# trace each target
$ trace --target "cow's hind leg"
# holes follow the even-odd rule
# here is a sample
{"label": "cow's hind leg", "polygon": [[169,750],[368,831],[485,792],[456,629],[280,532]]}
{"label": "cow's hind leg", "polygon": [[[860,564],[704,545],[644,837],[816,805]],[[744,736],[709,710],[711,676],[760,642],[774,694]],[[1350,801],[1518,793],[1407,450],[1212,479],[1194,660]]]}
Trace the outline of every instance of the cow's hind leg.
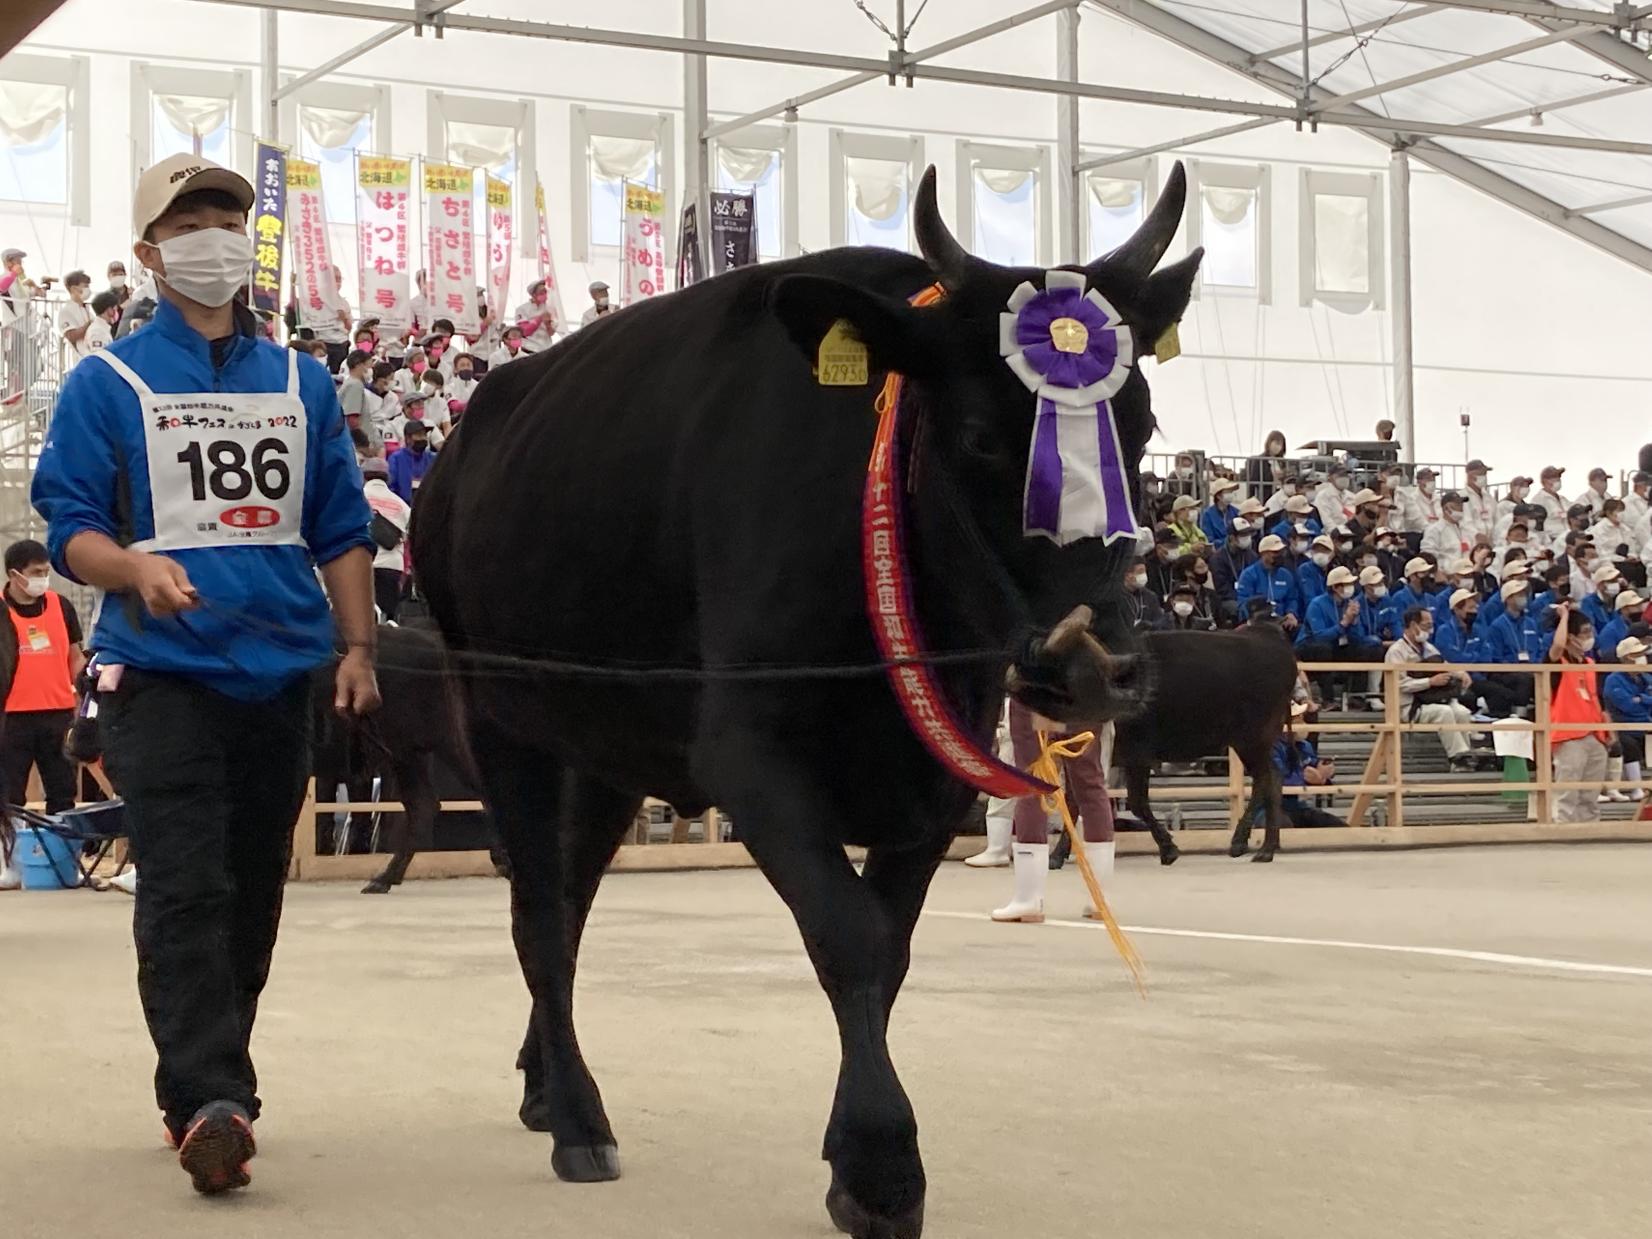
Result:
{"label": "cow's hind leg", "polygon": [[1161,865],[1171,865],[1179,859],[1180,851],[1169,830],[1162,825],[1152,813],[1149,791],[1150,781],[1149,769],[1146,764],[1131,764],[1125,765],[1126,789],[1126,808],[1147,826],[1159,850]]}
{"label": "cow's hind leg", "polygon": [[415,852],[432,848],[434,841],[434,826],[440,807],[429,754],[416,754],[394,762],[394,777],[404,812],[386,815],[391,856],[384,870],[364,887],[362,893],[383,894],[402,883]]}
{"label": "cow's hind leg", "polygon": [[1268,863],[1272,861],[1279,847],[1279,829],[1284,814],[1281,799],[1281,780],[1268,755],[1264,754],[1244,762],[1253,782],[1252,796],[1246,808],[1244,820],[1249,823],[1258,809],[1262,810],[1264,823],[1264,843],[1252,859],[1254,863]]}
{"label": "cow's hind leg", "polygon": [[599,881],[640,801],[587,778],[564,773],[537,750],[516,745],[500,734],[481,738],[478,765],[482,784],[511,867],[513,940],[533,1002],[527,1035],[517,1060],[524,1073],[524,1097],[518,1116],[529,1129],[549,1132],[554,1137],[553,1170],[567,1182],[596,1182],[620,1177],[617,1147],[598,1089],[582,1057],[574,1027],[572,995],[579,942]]}
{"label": "cow's hind leg", "polygon": [[[641,803],[641,798],[620,793],[583,775],[565,775],[559,814],[564,870],[564,910],[568,928],[568,986],[572,989],[584,929],[598,886]],[[521,1122],[532,1131],[553,1132],[554,1092],[557,1085],[547,1074],[535,1017],[531,1015],[516,1065],[524,1074],[524,1097],[518,1113]],[[503,877],[514,877],[508,865]]]}

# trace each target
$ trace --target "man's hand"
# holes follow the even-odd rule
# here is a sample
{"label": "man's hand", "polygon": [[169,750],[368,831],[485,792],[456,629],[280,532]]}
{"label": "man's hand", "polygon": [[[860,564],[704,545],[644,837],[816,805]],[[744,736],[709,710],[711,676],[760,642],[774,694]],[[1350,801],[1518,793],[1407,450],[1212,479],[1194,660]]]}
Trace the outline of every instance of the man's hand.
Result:
{"label": "man's hand", "polygon": [[1299,627],[1299,621],[1295,615],[1287,612],[1283,617],[1281,621],[1282,626],[1286,632],[1293,632]]}
{"label": "man's hand", "polygon": [[183,611],[195,609],[200,603],[199,595],[182,566],[165,555],[137,552],[131,568],[131,589],[139,594],[150,614],[158,618],[166,618]]}
{"label": "man's hand", "polygon": [[1342,618],[1342,625],[1346,627],[1353,624],[1358,618],[1360,613],[1360,609],[1357,600],[1355,601],[1350,601],[1345,607]]}
{"label": "man's hand", "polygon": [[352,646],[340,662],[336,678],[335,709],[341,715],[363,716],[377,710],[383,702],[378,689],[371,652],[364,647]]}
{"label": "man's hand", "polygon": [[1433,674],[1430,678],[1428,682],[1431,687],[1443,687],[1451,683],[1454,677],[1453,673],[1447,672]]}

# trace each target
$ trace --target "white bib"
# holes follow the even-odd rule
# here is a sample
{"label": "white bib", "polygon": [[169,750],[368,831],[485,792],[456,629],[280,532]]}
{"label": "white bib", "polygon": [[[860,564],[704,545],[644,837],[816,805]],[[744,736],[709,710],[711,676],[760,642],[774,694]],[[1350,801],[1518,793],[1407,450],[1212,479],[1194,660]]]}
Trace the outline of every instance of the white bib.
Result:
{"label": "white bib", "polygon": [[154,538],[132,544],[132,549],[146,551],[225,546],[305,545],[301,529],[307,455],[307,416],[299,395],[297,353],[289,350],[289,381],[285,393],[156,393],[121,359],[101,349],[94,356],[111,367],[140,398],[155,531]]}

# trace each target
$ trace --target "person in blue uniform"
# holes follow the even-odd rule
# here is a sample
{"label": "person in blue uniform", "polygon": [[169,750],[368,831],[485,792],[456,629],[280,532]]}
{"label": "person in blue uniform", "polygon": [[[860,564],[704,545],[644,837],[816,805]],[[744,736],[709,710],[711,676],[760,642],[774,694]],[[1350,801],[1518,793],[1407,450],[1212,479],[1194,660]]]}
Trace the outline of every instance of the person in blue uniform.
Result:
{"label": "person in blue uniform", "polygon": [[1241,514],[1231,502],[1232,496],[1237,492],[1238,483],[1230,479],[1217,479],[1211,483],[1211,503],[1200,513],[1199,526],[1210,546],[1220,546],[1227,535],[1231,522]]}
{"label": "person in blue uniform", "polygon": [[[1331,569],[1327,579],[1328,592],[1311,602],[1296,639],[1296,654],[1299,662],[1351,662],[1380,663],[1385,650],[1369,624],[1372,613],[1363,605],[1356,576],[1348,568],[1339,566]],[[1317,672],[1312,674],[1324,694],[1329,694],[1336,679],[1345,672]],[[1373,687],[1367,682],[1367,692]]]}
{"label": "person in blue uniform", "polygon": [[1438,592],[1432,583],[1435,569],[1434,563],[1420,555],[1408,560],[1404,566],[1404,583],[1395,590],[1392,597],[1393,603],[1402,614],[1413,607],[1420,606],[1433,608]]}
{"label": "person in blue uniform", "polygon": [[1498,590],[1482,601],[1476,625],[1476,631],[1483,641],[1489,638],[1491,625],[1504,614],[1508,593],[1505,587],[1512,581],[1519,581],[1529,585],[1532,573],[1531,562],[1523,559],[1509,562],[1505,566]]}
{"label": "person in blue uniform", "polygon": [[107,767],[124,800],[133,853],[142,870],[134,917],[139,996],[158,1057],[156,1095],[169,1136],[197,1190],[210,1193],[245,1185],[260,1105],[248,1043],[275,942],[293,834],[309,775],[310,676],[340,649],[334,705],[345,714],[377,708],[370,515],[332,378],[316,360],[260,339],[252,315],[234,298],[250,277],[254,246],[246,228],[254,190],[241,176],[198,156],[182,154],[158,161],[139,178],[133,207],[134,254],[156,278],[160,302],[150,325],[86,358],[66,379],[33,482],[33,503],[47,521],[50,560],[63,575],[108,592],[90,643],[105,668],[101,709]]}
{"label": "person in blue uniform", "polygon": [[1247,567],[1240,576],[1236,588],[1237,601],[1242,609],[1251,598],[1264,598],[1269,604],[1270,612],[1287,634],[1294,634],[1300,626],[1300,606],[1295,574],[1281,562],[1286,547],[1278,536],[1268,535],[1262,539],[1258,547],[1259,560]]}
{"label": "person in blue uniform", "polygon": [[1363,567],[1359,575],[1360,599],[1366,630],[1382,643],[1388,643],[1399,638],[1403,630],[1402,613],[1389,596],[1385,575],[1378,565]]}
{"label": "person in blue uniform", "polygon": [[[1602,692],[1605,707],[1611,720],[1620,723],[1652,723],[1652,678],[1645,670],[1613,672],[1605,677]],[[1623,750],[1623,778],[1631,783],[1640,781],[1643,774],[1647,732],[1620,731],[1615,735]],[[1630,636],[1607,648],[1607,656],[1619,663],[1644,667],[1647,661],[1648,645],[1638,638]],[[1645,798],[1645,789],[1637,788],[1629,791],[1629,798],[1638,801]]]}
{"label": "person in blue uniform", "polygon": [[1327,592],[1326,577],[1334,558],[1334,542],[1330,536],[1321,534],[1312,540],[1307,556],[1297,569],[1298,598],[1305,618],[1307,608],[1314,600]]}
{"label": "person in blue uniform", "polygon": [[1615,563],[1602,562],[1593,570],[1592,581],[1595,592],[1584,596],[1579,600],[1578,608],[1592,623],[1598,635],[1611,623],[1615,599],[1624,587],[1624,578]]}
{"label": "person in blue uniform", "polygon": [[[1281,807],[1288,822],[1296,827],[1345,826],[1346,822],[1312,804],[1308,787],[1327,787],[1335,777],[1335,761],[1320,758],[1312,741],[1297,730],[1309,708],[1307,702],[1293,702],[1288,727],[1272,747],[1271,760],[1281,775],[1282,787]],[[1255,825],[1264,825],[1265,809],[1258,809]]]}
{"label": "person in blue uniform", "polygon": [[1631,635],[1630,628],[1641,622],[1645,616],[1646,601],[1635,589],[1625,588],[1614,597],[1614,612],[1612,620],[1603,628],[1598,630],[1600,646],[1605,651],[1614,651],[1618,643]]}

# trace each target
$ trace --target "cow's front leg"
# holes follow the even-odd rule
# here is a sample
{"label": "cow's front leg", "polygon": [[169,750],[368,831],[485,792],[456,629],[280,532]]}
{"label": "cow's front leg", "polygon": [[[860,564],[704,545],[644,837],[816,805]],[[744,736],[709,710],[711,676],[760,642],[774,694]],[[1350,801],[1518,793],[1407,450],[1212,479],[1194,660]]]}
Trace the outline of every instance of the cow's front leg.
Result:
{"label": "cow's front leg", "polygon": [[[776,772],[778,766],[763,762],[765,787],[743,803],[730,803],[749,851],[794,916],[838,1024],[842,1059],[824,1153],[833,1170],[827,1206],[835,1225],[857,1239],[917,1239],[922,1233],[925,1185],[914,1113],[892,1065],[886,1041],[888,1011],[905,968],[904,957],[911,924],[901,925],[880,894],[879,884],[858,876],[836,839],[830,800]],[[933,872],[934,860],[891,864],[888,885],[901,894],[901,919],[909,921],[922,899],[920,874]]]}

